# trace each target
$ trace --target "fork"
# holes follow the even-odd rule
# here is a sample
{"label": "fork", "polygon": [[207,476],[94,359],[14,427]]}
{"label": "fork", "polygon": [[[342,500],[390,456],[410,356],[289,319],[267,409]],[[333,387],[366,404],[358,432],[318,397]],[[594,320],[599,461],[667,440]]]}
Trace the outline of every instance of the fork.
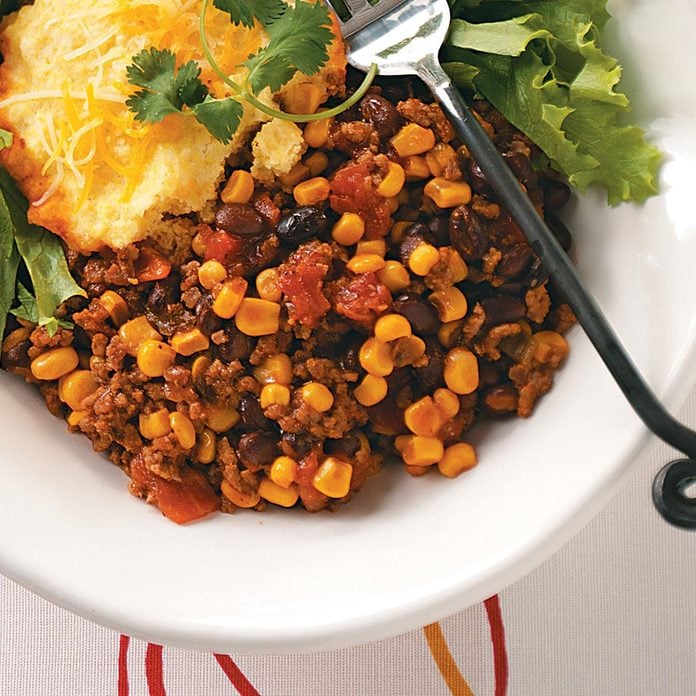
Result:
{"label": "fork", "polygon": [[579,322],[632,407],[651,431],[689,457],[671,462],[658,472],[653,485],[653,501],[659,512],[671,523],[696,530],[696,498],[688,494],[689,486],[696,481],[696,433],[673,418],[659,401],[631,360],[600,308],[581,282],[571,262],[474,115],[439,63],[438,53],[448,33],[451,17],[447,0],[324,0],[338,14],[343,35],[349,45],[348,60],[355,68],[365,71],[375,64],[380,74],[390,76],[416,75],[428,86],[493,189],[522,230],[534,251],[576,315]]}

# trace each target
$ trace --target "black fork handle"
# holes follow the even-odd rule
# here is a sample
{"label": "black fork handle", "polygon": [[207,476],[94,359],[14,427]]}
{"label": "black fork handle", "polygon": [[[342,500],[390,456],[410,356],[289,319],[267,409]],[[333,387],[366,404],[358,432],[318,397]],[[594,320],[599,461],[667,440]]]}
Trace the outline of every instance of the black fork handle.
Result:
{"label": "black fork handle", "polygon": [[[673,482],[675,491],[683,489],[686,478],[696,478],[696,432],[680,423],[667,411],[646,382],[627,353],[602,311],[580,280],[573,265],[557,240],[537,211],[489,137],[447,75],[435,59],[430,59],[418,64],[418,73],[434,94],[463,142],[467,147],[498,196],[523,231],[532,248],[576,315],[579,322],[630,404],[650,430],[663,440],[688,456],[691,461],[680,469],[683,475],[678,486]],[[669,519],[672,523],[696,528],[696,506],[691,506],[686,512],[682,509],[678,519]],[[665,516],[664,511],[656,501],[657,508]]]}

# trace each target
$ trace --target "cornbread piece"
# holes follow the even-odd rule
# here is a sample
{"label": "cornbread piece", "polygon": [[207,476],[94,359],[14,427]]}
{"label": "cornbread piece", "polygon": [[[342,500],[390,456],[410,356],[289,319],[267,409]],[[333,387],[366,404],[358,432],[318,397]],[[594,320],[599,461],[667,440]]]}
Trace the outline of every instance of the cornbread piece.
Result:
{"label": "cornbread piece", "polygon": [[[160,124],[138,123],[124,103],[135,88],[127,84],[126,68],[135,54],[150,46],[175,52],[179,64],[192,59],[201,63],[203,80],[220,96],[217,79],[203,58],[198,35],[199,3],[182,0],[163,2],[156,0],[63,0],[58,11],[51,0],[37,0],[6,19],[0,27],[0,51],[5,59],[0,69],[0,126],[15,134],[13,147],[1,153],[0,159],[30,201],[30,220],[60,234],[73,249],[87,252],[105,247],[120,248],[154,234],[164,243],[170,226],[162,221],[162,214],[180,215],[202,210],[216,195],[226,158],[244,145],[253,129],[268,118],[247,105],[241,126],[230,145],[221,144],[190,116],[170,115]],[[229,73],[266,40],[262,30],[234,26],[226,13],[210,8],[207,33],[221,68]],[[321,101],[341,88],[345,74],[345,57],[339,40],[331,47],[331,62],[312,80]],[[273,143],[280,150],[268,155],[282,166],[284,143]],[[290,149],[288,171],[295,162],[296,153]],[[264,92],[263,100],[272,104],[274,97]]]}
{"label": "cornbread piece", "polygon": [[253,142],[252,152],[254,161],[251,172],[256,179],[266,184],[272,184],[277,177],[287,173],[300,159],[307,148],[302,132],[298,126],[291,122],[273,118],[271,121],[263,125]]}

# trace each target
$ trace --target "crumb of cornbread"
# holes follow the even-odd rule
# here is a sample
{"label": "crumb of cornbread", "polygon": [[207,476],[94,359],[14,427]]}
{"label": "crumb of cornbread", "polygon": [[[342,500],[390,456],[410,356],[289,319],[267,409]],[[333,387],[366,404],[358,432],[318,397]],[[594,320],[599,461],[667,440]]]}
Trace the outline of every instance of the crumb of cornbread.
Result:
{"label": "crumb of cornbread", "polygon": [[[266,116],[246,104],[242,125],[229,145],[218,142],[190,116],[171,115],[158,125],[134,122],[124,100],[134,89],[126,83],[126,69],[133,55],[151,46],[173,50],[180,61],[197,60],[203,68],[202,79],[209,84],[216,82],[203,58],[197,35],[198,3],[176,0],[166,3],[148,3],[136,0],[63,0],[59,13],[51,0],[39,0],[7,18],[0,28],[0,51],[5,59],[0,68],[0,126],[15,134],[13,146],[0,154],[0,159],[30,201],[30,220],[59,234],[74,250],[85,251],[122,247],[153,235],[165,241],[167,227],[176,235],[177,228],[162,221],[163,214],[181,215],[202,210],[216,195],[227,158],[242,147]],[[265,40],[260,32],[233,25],[226,14],[210,8],[208,32],[223,68],[230,72]],[[344,54],[333,45],[330,62],[315,78],[324,98],[340,89],[345,71]],[[281,170],[283,152],[272,155]],[[296,152],[293,147],[286,154],[293,165]],[[273,103],[273,96],[264,94],[265,103]]]}
{"label": "crumb of cornbread", "polygon": [[287,173],[298,162],[307,148],[302,131],[295,123],[274,118],[262,126],[259,132],[254,139],[252,147],[253,164],[251,172],[255,179],[266,184],[272,184],[277,177]]}

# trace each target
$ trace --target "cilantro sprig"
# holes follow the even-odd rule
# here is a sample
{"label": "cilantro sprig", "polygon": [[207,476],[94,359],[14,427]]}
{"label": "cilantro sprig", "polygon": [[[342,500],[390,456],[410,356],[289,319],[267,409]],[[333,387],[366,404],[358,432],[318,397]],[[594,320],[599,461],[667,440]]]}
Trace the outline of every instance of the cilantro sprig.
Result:
{"label": "cilantro sprig", "polygon": [[[215,98],[200,78],[202,68],[194,61],[189,61],[176,68],[176,55],[169,50],[145,49],[135,56],[127,69],[128,83],[141,88],[126,101],[128,108],[135,113],[136,120],[154,123],[160,122],[168,115],[177,113],[191,116],[203,125],[219,142],[228,143],[236,133],[243,116],[245,102],[269,116],[298,123],[303,123],[332,117],[350,108],[363,97],[376,75],[376,65],[371,69],[360,87],[346,100],[336,107],[317,114],[290,114],[270,106],[258,97],[267,88],[275,93],[289,82],[297,72],[310,76],[316,74],[329,60],[328,47],[334,39],[329,12],[323,3],[298,0],[292,6],[280,0],[204,0],[200,15],[199,33],[203,52],[208,63],[220,79],[231,91],[233,95],[223,98]],[[257,22],[264,26],[269,42],[244,62],[248,74],[241,85],[223,71],[216,61],[206,35],[205,20],[211,4],[229,15],[231,23],[251,27]]]}

